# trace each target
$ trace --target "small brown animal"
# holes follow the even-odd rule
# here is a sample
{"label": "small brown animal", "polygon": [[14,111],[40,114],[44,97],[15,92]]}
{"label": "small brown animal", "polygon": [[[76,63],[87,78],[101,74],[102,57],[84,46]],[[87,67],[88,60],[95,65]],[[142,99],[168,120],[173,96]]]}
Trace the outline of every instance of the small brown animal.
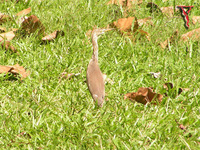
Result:
{"label": "small brown animal", "polygon": [[102,107],[103,105],[104,100],[105,96],[105,86],[103,76],[98,64],[98,44],[97,42],[98,36],[108,31],[113,29],[93,29],[92,33],[92,37],[93,53],[92,58],[89,63],[87,70],[87,76],[86,74],[87,80],[87,85],[91,94],[91,95],[95,102],[97,101],[99,107]]}

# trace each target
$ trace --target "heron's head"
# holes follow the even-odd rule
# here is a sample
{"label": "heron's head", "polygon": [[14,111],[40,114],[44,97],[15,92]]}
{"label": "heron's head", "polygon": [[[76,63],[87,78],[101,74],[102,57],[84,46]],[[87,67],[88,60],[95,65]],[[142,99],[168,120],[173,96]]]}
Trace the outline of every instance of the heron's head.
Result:
{"label": "heron's head", "polygon": [[104,29],[98,28],[94,28],[92,32],[93,37],[94,35],[98,36],[102,34],[103,34],[108,31],[113,30],[113,28],[106,29],[102,28]]}

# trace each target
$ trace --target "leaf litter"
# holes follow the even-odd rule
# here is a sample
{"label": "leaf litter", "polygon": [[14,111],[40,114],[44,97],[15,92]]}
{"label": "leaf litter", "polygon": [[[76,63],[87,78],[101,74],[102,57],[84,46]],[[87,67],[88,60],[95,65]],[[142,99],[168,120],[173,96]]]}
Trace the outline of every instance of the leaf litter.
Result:
{"label": "leaf litter", "polygon": [[128,93],[124,95],[124,99],[128,99],[133,102],[134,101],[141,103],[145,105],[148,103],[151,103],[153,100],[153,104],[156,104],[156,102],[161,103],[162,101],[163,96],[160,94],[156,94],[158,93],[153,92],[153,89],[149,87],[149,88],[144,87],[140,87],[137,92]]}
{"label": "leaf litter", "polygon": [[17,65],[9,66],[4,66],[0,65],[0,74],[5,73],[5,74],[10,73],[16,76],[19,75],[21,75],[21,79],[23,79],[27,77],[30,73],[28,70],[28,72],[23,68],[25,67],[18,65],[20,64],[15,64]]}

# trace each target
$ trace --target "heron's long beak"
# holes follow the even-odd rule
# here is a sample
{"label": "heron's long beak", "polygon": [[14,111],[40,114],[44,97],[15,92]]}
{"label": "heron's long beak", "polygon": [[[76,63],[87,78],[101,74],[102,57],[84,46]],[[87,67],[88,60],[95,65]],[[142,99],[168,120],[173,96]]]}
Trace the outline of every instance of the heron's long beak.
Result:
{"label": "heron's long beak", "polygon": [[109,29],[105,29],[104,32],[111,31],[111,30],[115,30],[115,28],[107,28]]}

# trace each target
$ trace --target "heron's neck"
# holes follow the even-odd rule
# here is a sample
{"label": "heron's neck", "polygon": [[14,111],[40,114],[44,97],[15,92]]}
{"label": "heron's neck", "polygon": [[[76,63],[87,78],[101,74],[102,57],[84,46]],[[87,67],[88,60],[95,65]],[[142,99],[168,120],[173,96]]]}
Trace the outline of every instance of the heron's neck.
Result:
{"label": "heron's neck", "polygon": [[96,34],[95,33],[92,37],[93,53],[92,60],[93,58],[93,60],[98,62],[98,47],[97,38],[98,38]]}

